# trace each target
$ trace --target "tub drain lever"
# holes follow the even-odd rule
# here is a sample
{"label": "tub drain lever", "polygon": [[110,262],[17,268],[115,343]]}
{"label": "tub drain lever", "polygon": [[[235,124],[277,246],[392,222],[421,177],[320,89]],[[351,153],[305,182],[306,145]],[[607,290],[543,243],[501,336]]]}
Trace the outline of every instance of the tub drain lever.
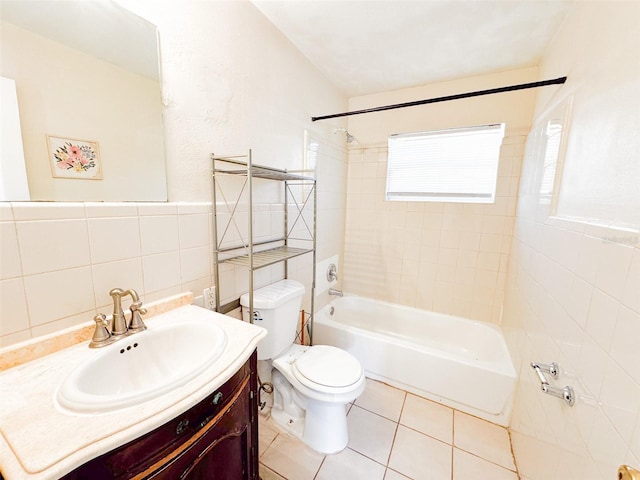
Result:
{"label": "tub drain lever", "polygon": [[563,399],[568,406],[573,406],[575,403],[575,394],[573,389],[570,385],[563,388],[559,388],[551,385],[544,374],[546,373],[550,374],[556,380],[559,376],[559,367],[557,363],[553,362],[550,364],[544,364],[533,362],[531,364],[541,383],[541,389],[544,393]]}

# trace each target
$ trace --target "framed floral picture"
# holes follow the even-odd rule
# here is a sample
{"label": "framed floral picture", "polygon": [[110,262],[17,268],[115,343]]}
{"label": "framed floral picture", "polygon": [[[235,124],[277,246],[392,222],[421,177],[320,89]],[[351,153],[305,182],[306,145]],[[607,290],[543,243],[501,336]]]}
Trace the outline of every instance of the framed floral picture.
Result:
{"label": "framed floral picture", "polygon": [[64,138],[47,135],[49,154],[49,159],[53,178],[87,179],[92,180],[100,180],[103,178],[101,164],[97,142]]}

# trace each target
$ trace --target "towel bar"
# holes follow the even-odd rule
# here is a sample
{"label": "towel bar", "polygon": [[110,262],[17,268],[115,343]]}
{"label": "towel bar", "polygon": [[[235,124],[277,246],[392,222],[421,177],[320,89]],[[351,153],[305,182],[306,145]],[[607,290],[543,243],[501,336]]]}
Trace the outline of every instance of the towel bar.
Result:
{"label": "towel bar", "polygon": [[533,362],[531,364],[541,383],[541,389],[544,393],[563,399],[568,406],[573,406],[575,403],[575,394],[573,388],[570,386],[566,386],[562,388],[551,386],[545,375],[545,372],[550,374],[553,378],[557,379],[559,376],[559,367],[557,363],[553,362],[550,364],[544,364]]}

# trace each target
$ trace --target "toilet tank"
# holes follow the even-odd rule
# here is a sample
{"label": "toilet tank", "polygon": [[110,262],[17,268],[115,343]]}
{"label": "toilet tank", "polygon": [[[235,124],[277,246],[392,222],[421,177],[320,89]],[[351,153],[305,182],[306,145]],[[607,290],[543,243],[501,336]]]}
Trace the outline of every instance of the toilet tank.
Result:
{"label": "toilet tank", "polygon": [[[305,291],[304,286],[299,282],[293,280],[285,279],[255,290],[253,295],[254,323],[266,329],[268,333],[266,337],[261,340],[258,346],[258,360],[263,360],[275,358],[287,348],[294,343],[300,312],[301,301]],[[249,294],[245,293],[240,299],[242,310],[243,320],[249,321]]]}

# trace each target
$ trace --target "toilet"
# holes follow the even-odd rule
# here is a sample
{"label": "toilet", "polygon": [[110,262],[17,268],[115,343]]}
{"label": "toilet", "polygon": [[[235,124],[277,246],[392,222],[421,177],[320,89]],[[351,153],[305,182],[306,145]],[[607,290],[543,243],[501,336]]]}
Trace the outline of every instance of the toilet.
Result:
{"label": "toilet", "polygon": [[[271,416],[277,425],[299,439],[316,451],[327,454],[336,453],[344,449],[349,441],[346,416],[346,405],[356,399],[364,390],[366,381],[363,369],[358,360],[346,351],[332,346],[323,345],[305,346],[294,344],[301,302],[305,290],[302,284],[293,280],[282,280],[256,290],[253,295],[254,323],[266,329],[268,333],[258,344],[258,361],[270,362],[274,395]],[[249,322],[249,294],[243,294],[240,300],[244,320]]]}

